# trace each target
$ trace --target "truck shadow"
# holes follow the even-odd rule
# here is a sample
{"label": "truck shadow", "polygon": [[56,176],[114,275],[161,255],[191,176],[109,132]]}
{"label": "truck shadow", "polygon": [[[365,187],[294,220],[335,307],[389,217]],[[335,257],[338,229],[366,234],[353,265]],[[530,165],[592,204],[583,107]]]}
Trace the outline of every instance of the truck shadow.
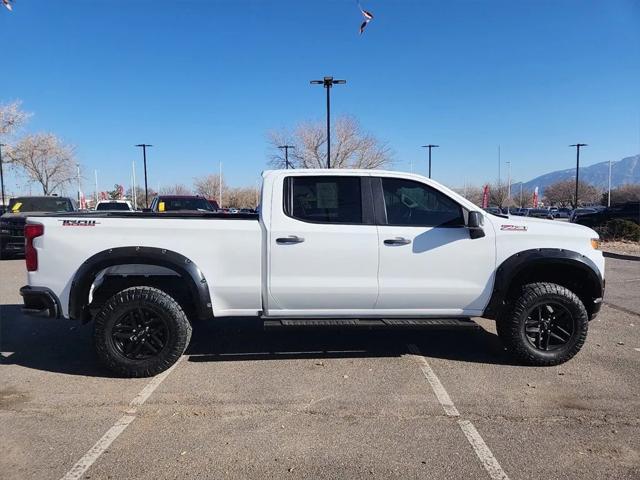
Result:
{"label": "truck shadow", "polygon": [[[344,358],[399,357],[408,353],[407,344],[416,344],[425,357],[440,358],[455,361],[507,365],[513,364],[495,335],[483,329],[462,331],[310,329],[298,330],[263,330],[258,322],[252,319],[232,319],[213,322],[195,322],[192,339],[186,354],[191,362],[209,362],[255,360],[274,360],[316,358]],[[93,349],[93,327],[68,320],[58,320],[22,315],[21,305],[0,305],[0,351],[4,353],[0,359],[0,366],[11,364],[38,370],[71,375],[102,377],[114,377],[109,371],[101,366]]]}

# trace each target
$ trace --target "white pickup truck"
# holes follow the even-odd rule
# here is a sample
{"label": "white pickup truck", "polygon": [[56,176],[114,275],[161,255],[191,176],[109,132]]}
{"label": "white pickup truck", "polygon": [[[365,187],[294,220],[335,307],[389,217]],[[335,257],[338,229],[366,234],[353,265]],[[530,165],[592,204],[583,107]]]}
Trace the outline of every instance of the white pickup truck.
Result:
{"label": "white pickup truck", "polygon": [[28,285],[21,289],[26,311],[95,323],[95,347],[104,364],[125,376],[150,376],[167,369],[186,351],[191,335],[190,320],[256,316],[266,323],[288,325],[346,325],[351,326],[454,325],[476,316],[496,319],[499,336],[517,359],[527,364],[554,365],[572,358],[584,344],[589,322],[599,311],[604,291],[604,261],[595,231],[579,225],[531,218],[498,216],[479,210],[473,203],[434,181],[414,174],[366,170],[284,170],[264,172],[260,215],[224,215],[216,213],[177,213],[96,212],[29,217],[25,231]]}

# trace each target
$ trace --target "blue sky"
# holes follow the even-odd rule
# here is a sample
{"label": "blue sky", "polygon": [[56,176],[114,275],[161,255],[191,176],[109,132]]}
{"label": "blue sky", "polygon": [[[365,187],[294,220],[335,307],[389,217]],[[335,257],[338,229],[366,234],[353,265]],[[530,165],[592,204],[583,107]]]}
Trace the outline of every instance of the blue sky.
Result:
{"label": "blue sky", "polygon": [[131,161],[142,155],[133,145],[144,142],[156,145],[149,151],[149,184],[191,183],[195,176],[216,172],[222,160],[226,179],[232,185],[254,185],[267,163],[266,131],[310,120],[324,120],[324,91],[308,81],[326,75],[347,79],[347,85],[333,88],[332,113],[355,115],[366,130],[387,141],[395,153],[395,169],[426,171],[424,143],[441,144],[434,154],[433,177],[451,186],[494,180],[498,174],[497,147],[500,143],[503,163],[511,160],[513,179],[526,180],[550,170],[573,166],[575,154],[567,145],[580,141],[590,145],[582,154],[584,165],[640,153],[640,2],[636,0],[606,0],[362,1],[375,17],[363,36],[356,34],[361,18],[355,0],[277,1],[49,0],[16,0],[13,13],[0,9],[1,63],[0,102],[22,99],[24,109],[34,113],[28,131],[52,131],[74,145],[88,177],[86,191],[92,190],[93,169],[98,169],[101,190],[129,179]]}

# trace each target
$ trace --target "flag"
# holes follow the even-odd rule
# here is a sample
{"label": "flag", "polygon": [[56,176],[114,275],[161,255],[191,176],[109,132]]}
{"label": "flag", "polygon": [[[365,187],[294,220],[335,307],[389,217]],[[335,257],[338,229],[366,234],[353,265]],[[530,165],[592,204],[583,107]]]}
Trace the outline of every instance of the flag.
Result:
{"label": "flag", "polygon": [[489,184],[485,185],[483,191],[482,204],[482,208],[487,208],[489,205]]}
{"label": "flag", "polygon": [[359,32],[361,34],[363,33],[365,29],[369,22],[373,19],[373,15],[368,11],[363,9],[359,3],[358,6],[364,18],[364,20],[360,27]]}
{"label": "flag", "polygon": [[538,208],[538,202],[539,198],[538,191],[538,187],[536,186],[534,190],[533,197],[533,206],[534,208]]}

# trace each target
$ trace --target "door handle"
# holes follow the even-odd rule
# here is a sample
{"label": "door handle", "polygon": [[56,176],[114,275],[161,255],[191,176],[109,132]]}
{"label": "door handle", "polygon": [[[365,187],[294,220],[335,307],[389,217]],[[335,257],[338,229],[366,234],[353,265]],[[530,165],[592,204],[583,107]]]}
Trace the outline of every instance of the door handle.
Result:
{"label": "door handle", "polygon": [[291,235],[287,237],[276,238],[276,243],[282,245],[295,244],[304,242],[304,238],[295,235]]}
{"label": "door handle", "polygon": [[397,238],[389,239],[385,239],[384,242],[385,245],[393,246],[396,245],[406,245],[411,243],[411,241],[412,240],[401,237],[395,237]]}

